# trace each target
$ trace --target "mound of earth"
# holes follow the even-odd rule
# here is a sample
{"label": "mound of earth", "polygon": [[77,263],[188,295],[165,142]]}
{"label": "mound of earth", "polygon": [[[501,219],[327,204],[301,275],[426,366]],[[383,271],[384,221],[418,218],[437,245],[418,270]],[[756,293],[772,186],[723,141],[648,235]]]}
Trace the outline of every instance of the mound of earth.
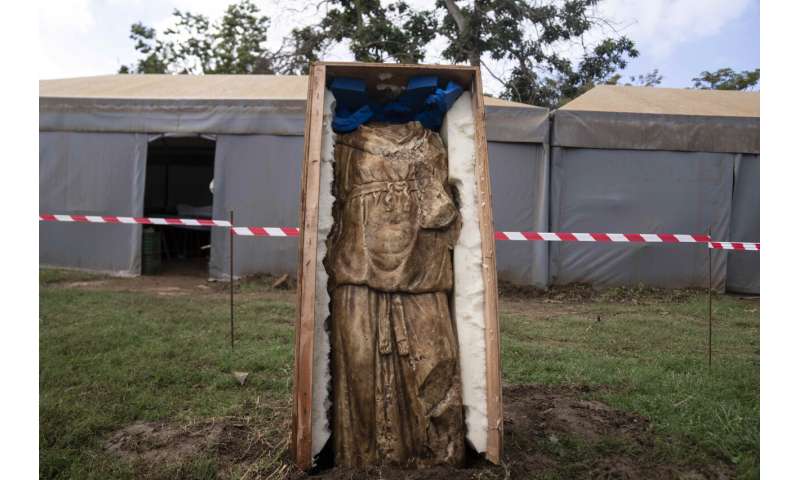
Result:
{"label": "mound of earth", "polygon": [[553,478],[646,479],[724,479],[733,477],[733,467],[724,464],[708,465],[679,465],[666,463],[656,449],[656,441],[671,442],[670,438],[658,437],[651,431],[648,419],[639,415],[614,409],[598,401],[583,399],[586,395],[599,387],[522,385],[504,387],[504,440],[506,468],[511,472],[510,478],[528,478],[532,477]]}
{"label": "mound of earth", "polygon": [[[200,458],[213,458],[214,470],[223,478],[228,478],[232,472],[245,472],[261,459],[275,454],[282,455],[285,450],[286,438],[267,439],[260,429],[245,418],[230,417],[183,425],[159,422],[137,422],[113,433],[106,443],[106,451],[123,458],[133,465],[137,478],[193,478],[192,469],[179,467],[191,465]],[[284,470],[290,471],[294,468],[286,464]]]}
{"label": "mound of earth", "polygon": [[[334,468],[308,475],[293,468],[286,454],[277,452],[275,444],[286,445],[286,438],[267,439],[254,433],[248,425],[232,419],[178,427],[160,423],[137,423],[113,434],[107,444],[107,449],[133,463],[143,472],[152,472],[165,464],[180,464],[190,462],[200,454],[215,456],[222,478],[227,472],[252,470],[253,478],[302,478],[332,480],[370,478],[424,480],[508,479],[525,478],[676,479],[724,479],[733,477],[733,468],[728,464],[691,465],[667,463],[656,449],[657,442],[671,442],[669,438],[655,436],[647,419],[637,414],[616,410],[600,402],[586,399],[588,394],[602,387],[515,385],[504,387],[504,452],[502,465],[496,466],[474,457],[464,469],[442,467],[415,471],[383,467],[359,470]],[[258,458],[278,456],[270,465],[255,464]]]}

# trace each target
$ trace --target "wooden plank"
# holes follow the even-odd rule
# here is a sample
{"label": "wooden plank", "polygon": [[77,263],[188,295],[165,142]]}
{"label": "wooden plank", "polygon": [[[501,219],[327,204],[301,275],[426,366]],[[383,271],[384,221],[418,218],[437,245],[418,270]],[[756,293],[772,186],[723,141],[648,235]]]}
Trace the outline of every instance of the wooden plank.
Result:
{"label": "wooden plank", "polygon": [[[289,448],[291,456],[296,460],[298,456],[297,442],[298,436],[298,413],[299,405],[297,391],[299,369],[298,368],[298,353],[300,342],[300,317],[299,313],[301,308],[303,268],[303,232],[302,228],[299,233],[298,244],[296,311],[294,357],[293,386],[292,426],[291,439]],[[303,225],[305,218],[305,200],[307,169],[305,160],[308,155],[310,122],[311,102],[307,100],[304,121],[304,152],[301,170],[300,201],[300,207],[298,225]],[[308,80],[306,99],[311,98],[313,82]]]}
{"label": "wooden plank", "polygon": [[361,62],[333,61],[318,62],[326,66],[329,74],[334,75],[339,73],[341,68],[352,68],[356,69],[359,75],[370,69],[378,71],[383,70],[391,70],[413,72],[426,70],[435,73],[445,71],[458,71],[467,72],[468,77],[472,77],[476,67],[467,65],[441,64],[411,64],[389,63]]}
{"label": "wooden plank", "polygon": [[[473,92],[473,109],[475,116],[476,174],[478,181],[479,221],[482,243],[483,273],[485,292],[487,391],[487,412],[489,425],[486,458],[494,463],[500,463],[502,454],[502,396],[500,371],[498,306],[495,253],[485,123],[484,103],[479,68],[466,66],[412,65],[326,62],[314,64],[309,82],[309,101],[307,106],[300,223],[302,227],[300,236],[298,279],[298,315],[295,344],[295,382],[292,445],[293,456],[299,467],[308,470],[311,466],[311,423],[313,364],[314,306],[316,271],[318,210],[324,92],[327,76],[351,76],[365,79],[369,88],[373,89],[378,82],[404,84],[409,76],[432,74],[457,83]],[[392,79],[380,78],[380,73],[393,73]]]}
{"label": "wooden plank", "polygon": [[[419,75],[435,75],[445,80],[454,81],[467,91],[471,86],[475,67],[464,66],[389,64],[342,62],[325,62],[328,77],[340,76],[357,77],[365,80],[368,90],[375,91],[378,83],[390,84],[405,87],[410,76]],[[386,77],[387,73],[391,74],[390,78]]]}
{"label": "wooden plank", "polygon": [[485,113],[480,74],[480,69],[476,67],[473,88],[473,108],[475,116],[476,171],[478,181],[478,199],[480,210],[479,221],[483,264],[485,323],[488,432],[486,458],[497,465],[501,462],[502,454],[503,421],[499,331],[498,300],[494,231],[492,215],[492,202],[488,160],[488,150],[485,125]]}
{"label": "wooden plank", "polygon": [[293,413],[292,446],[295,461],[300,469],[309,470],[312,465],[312,439],[311,435],[313,376],[313,356],[314,338],[318,211],[322,133],[322,118],[324,106],[325,78],[325,66],[317,64],[312,67],[309,83],[309,98],[307,108],[305,134],[305,151],[301,206],[301,230],[298,281],[298,313],[295,336],[295,359]]}

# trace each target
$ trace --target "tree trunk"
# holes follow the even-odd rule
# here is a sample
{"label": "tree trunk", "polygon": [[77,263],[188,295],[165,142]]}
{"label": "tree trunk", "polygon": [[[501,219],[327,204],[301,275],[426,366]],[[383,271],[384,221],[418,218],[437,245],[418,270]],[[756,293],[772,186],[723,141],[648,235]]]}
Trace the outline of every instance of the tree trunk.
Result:
{"label": "tree trunk", "polygon": [[[460,8],[456,5],[454,0],[445,0],[446,7],[456,24],[459,31],[459,35],[460,39],[467,38],[474,33],[470,31],[470,26],[468,23],[466,18]],[[468,53],[469,62],[471,66],[480,66],[480,52],[478,52],[474,49],[471,49]],[[476,6],[476,12],[477,10],[477,4]]]}
{"label": "tree trunk", "polygon": [[481,23],[483,19],[481,15],[480,2],[476,0],[474,4],[472,20],[469,24],[470,31],[466,33],[472,36],[472,41],[471,43],[472,47],[469,53],[470,65],[475,66],[481,66],[481,51],[479,50],[481,30]]}

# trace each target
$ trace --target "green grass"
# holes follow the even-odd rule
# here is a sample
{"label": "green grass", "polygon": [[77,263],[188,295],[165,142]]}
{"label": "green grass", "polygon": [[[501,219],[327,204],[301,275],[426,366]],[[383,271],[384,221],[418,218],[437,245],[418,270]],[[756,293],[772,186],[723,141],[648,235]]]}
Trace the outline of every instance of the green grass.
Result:
{"label": "green grass", "polygon": [[[161,296],[144,293],[97,291],[42,286],[40,294],[40,474],[46,478],[87,478],[132,477],[132,471],[102,452],[105,435],[132,422],[165,419],[187,422],[200,418],[240,415],[246,406],[257,402],[263,406],[276,399],[284,403],[291,391],[294,307],[290,303],[255,299],[237,307],[237,343],[234,352],[230,348],[227,298],[223,295]],[[251,372],[244,387],[240,386],[231,375],[232,370]]]}
{"label": "green grass", "polygon": [[100,274],[89,272],[58,269],[40,269],[39,274],[39,280],[40,286],[48,286],[59,283],[66,282],[74,282],[98,280],[104,278],[104,276]]}
{"label": "green grass", "polygon": [[[606,385],[610,387],[596,397],[614,407],[638,413],[649,418],[658,432],[673,435],[680,441],[659,446],[665,456],[687,464],[704,463],[714,456],[734,465],[740,478],[758,477],[759,431],[759,320],[758,303],[729,296],[715,296],[713,300],[713,332],[712,367],[708,369],[707,344],[707,296],[696,292],[680,303],[652,302],[634,306],[600,302],[581,305],[578,313],[567,312],[547,318],[516,313],[501,316],[504,381],[511,383],[525,383]],[[692,443],[699,445],[700,449],[692,448]]]}
{"label": "green grass", "polygon": [[[187,423],[215,417],[236,416],[259,419],[269,435],[286,437],[291,389],[294,309],[292,294],[260,295],[245,283],[237,308],[237,343],[234,351],[229,348],[228,300],[223,292],[167,296],[144,291],[129,292],[69,287],[69,282],[96,280],[78,272],[40,270],[40,475],[45,478],[137,478],[136,468],[106,453],[103,447],[110,433],[137,421],[162,420]],[[696,292],[672,301],[647,301],[637,305],[613,302],[610,295],[589,303],[541,303],[501,300],[503,372],[505,383],[534,383],[607,385],[588,394],[614,407],[648,416],[655,430],[671,440],[658,445],[658,453],[673,462],[695,464],[718,461],[735,464],[739,478],[757,478],[759,462],[759,303],[725,295],[714,298],[714,348],[712,369],[707,367],[706,348],[705,296]],[[164,466],[163,478],[215,478],[220,470],[214,457],[199,457],[186,466]],[[246,385],[240,386],[229,373],[234,370],[251,372]],[[262,459],[265,465],[276,462],[275,457]],[[572,453],[580,455],[579,444]]]}

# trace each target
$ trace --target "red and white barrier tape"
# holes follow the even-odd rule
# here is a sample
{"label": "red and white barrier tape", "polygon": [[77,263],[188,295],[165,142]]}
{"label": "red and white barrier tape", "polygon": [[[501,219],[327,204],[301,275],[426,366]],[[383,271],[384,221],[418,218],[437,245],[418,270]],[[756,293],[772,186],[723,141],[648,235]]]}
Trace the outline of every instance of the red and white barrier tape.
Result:
{"label": "red and white barrier tape", "polygon": [[233,227],[233,230],[236,235],[243,236],[258,236],[281,237],[297,237],[299,234],[299,229],[294,227]]}
{"label": "red and white barrier tape", "polygon": [[174,225],[201,226],[208,226],[231,227],[230,221],[225,220],[199,219],[171,218],[141,217],[105,216],[77,215],[65,215],[39,214],[39,221],[70,222],[91,223],[130,224]]}
{"label": "red and white barrier tape", "polygon": [[[709,248],[714,249],[748,251],[760,251],[760,242],[713,242],[708,235],[700,234],[643,234],[597,233],[541,232],[523,232],[495,231],[495,240],[522,241],[592,242],[605,243],[708,243]],[[39,221],[93,223],[202,226],[231,227],[230,221],[224,220],[145,217],[70,215],[39,214]],[[234,227],[232,229],[235,235],[244,236],[271,237],[299,237],[299,229],[295,227]]]}
{"label": "red and white barrier tape", "polygon": [[556,241],[579,242],[612,242],[645,243],[701,243],[710,241],[709,235],[685,234],[632,234],[610,233],[586,233],[546,232],[511,232],[495,231],[495,240],[530,241]]}
{"label": "red and white barrier tape", "polygon": [[[123,224],[168,225],[204,226],[231,227],[230,221],[224,220],[172,218],[146,217],[102,216],[39,214],[39,221],[59,222],[96,223]],[[300,229],[292,227],[233,227],[234,234],[242,236],[298,237]]]}
{"label": "red and white barrier tape", "polygon": [[760,251],[760,243],[756,242],[717,242],[713,241],[709,243],[709,248],[715,249],[730,250]]}

